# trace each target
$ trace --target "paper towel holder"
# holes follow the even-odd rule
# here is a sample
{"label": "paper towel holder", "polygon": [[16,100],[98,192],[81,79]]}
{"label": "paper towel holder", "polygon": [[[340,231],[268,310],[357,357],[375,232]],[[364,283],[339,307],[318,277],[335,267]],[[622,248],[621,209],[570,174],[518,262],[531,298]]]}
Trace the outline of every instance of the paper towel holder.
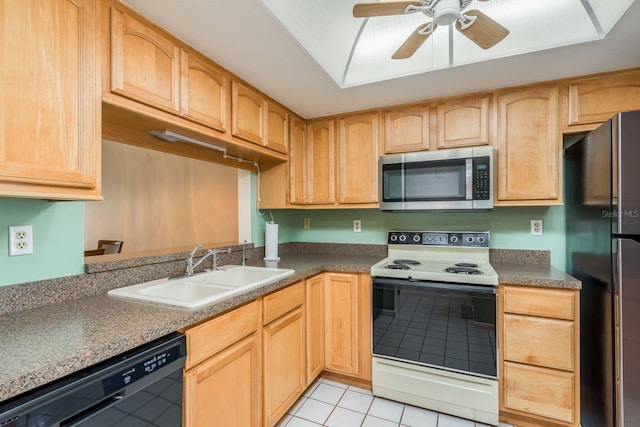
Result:
{"label": "paper towel holder", "polygon": [[276,224],[272,221],[266,223],[265,232],[265,254],[264,261],[278,261],[281,259],[278,255],[278,224]]}

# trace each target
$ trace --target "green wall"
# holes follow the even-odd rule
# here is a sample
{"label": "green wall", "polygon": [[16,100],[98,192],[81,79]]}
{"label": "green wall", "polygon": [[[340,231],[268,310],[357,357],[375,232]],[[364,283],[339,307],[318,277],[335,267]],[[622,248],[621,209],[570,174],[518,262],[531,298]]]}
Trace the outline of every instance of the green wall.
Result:
{"label": "green wall", "polygon": [[[364,243],[386,244],[386,229],[396,229],[478,231],[490,230],[491,234],[491,247],[502,249],[526,249],[551,250],[551,265],[564,270],[565,262],[564,207],[510,207],[496,208],[491,212],[414,213],[384,213],[376,209],[322,210],[278,210],[273,212],[275,222],[279,224],[279,239],[281,243],[301,241],[316,242]],[[544,232],[543,236],[530,236],[530,219],[543,219]],[[362,223],[362,232],[356,234],[352,230],[353,219],[360,219]],[[304,217],[311,218],[311,229],[303,230]]]}
{"label": "green wall", "polygon": [[[41,200],[5,198],[0,198],[0,285],[6,285],[78,274],[83,271],[84,202],[49,202]],[[32,255],[26,255],[9,257],[8,238],[8,229],[9,225],[33,225],[34,250]]]}
{"label": "green wall", "polygon": [[[491,230],[491,248],[551,250],[551,264],[563,270],[565,265],[564,207],[539,208],[529,207],[497,208],[490,212],[468,213],[383,213],[376,209],[332,210],[275,210],[270,213],[279,225],[279,239],[281,243],[303,241],[314,242],[363,243],[386,244],[386,229],[453,230]],[[0,286],[79,274],[83,271],[84,202],[49,202],[40,200],[0,198]],[[8,257],[8,225],[33,225],[34,243],[34,255]],[[258,247],[264,245],[265,222],[271,219],[269,211],[260,216],[255,208],[256,179],[253,173],[251,184],[252,199],[251,204],[252,242]],[[544,236],[530,236],[530,219],[542,219],[544,223]],[[352,228],[352,219],[360,219],[362,223],[362,233],[353,233]],[[311,230],[303,230],[302,224],[305,217],[311,218]]]}

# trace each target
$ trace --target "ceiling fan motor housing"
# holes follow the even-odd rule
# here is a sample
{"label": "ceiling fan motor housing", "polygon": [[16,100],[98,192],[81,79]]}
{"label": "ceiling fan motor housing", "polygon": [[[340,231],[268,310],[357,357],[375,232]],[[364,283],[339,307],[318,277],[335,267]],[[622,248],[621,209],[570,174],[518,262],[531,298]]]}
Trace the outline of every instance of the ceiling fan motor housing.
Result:
{"label": "ceiling fan motor housing", "polygon": [[439,0],[434,7],[433,17],[436,23],[442,26],[449,25],[456,21],[460,15],[460,0]]}

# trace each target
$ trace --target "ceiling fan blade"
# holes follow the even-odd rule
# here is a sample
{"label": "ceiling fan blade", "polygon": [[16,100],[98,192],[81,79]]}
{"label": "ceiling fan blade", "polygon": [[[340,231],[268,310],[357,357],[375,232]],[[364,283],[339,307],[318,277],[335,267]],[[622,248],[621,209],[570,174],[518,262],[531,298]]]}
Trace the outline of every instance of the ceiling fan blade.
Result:
{"label": "ceiling fan blade", "polygon": [[405,14],[405,11],[408,6],[422,6],[422,3],[418,1],[410,1],[406,2],[392,2],[370,3],[360,3],[355,5],[353,9],[353,16],[357,18],[378,16],[397,15]]}
{"label": "ceiling fan blade", "polygon": [[509,30],[504,27],[480,11],[478,10],[465,11],[464,15],[476,18],[474,22],[466,28],[463,29],[460,20],[456,21],[456,29],[483,49],[489,49],[501,41],[509,34]]}
{"label": "ceiling fan blade", "polygon": [[[419,26],[414,31],[396,51],[392,56],[392,59],[406,59],[412,56],[418,49],[429,37],[437,27],[437,25],[434,21]],[[426,29],[432,24],[433,29],[425,34],[420,33]]]}

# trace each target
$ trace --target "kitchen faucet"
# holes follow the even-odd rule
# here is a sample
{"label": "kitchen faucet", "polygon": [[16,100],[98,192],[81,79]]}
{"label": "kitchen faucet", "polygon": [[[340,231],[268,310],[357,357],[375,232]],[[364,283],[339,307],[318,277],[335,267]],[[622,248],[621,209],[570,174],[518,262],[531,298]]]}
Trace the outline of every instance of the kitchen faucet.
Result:
{"label": "kitchen faucet", "polygon": [[186,276],[190,276],[193,275],[194,271],[207,257],[212,256],[212,268],[214,271],[217,270],[217,254],[222,252],[231,253],[231,248],[223,249],[209,249],[205,255],[196,262],[194,262],[194,257],[199,248],[203,245],[199,244],[191,251],[187,259]]}

